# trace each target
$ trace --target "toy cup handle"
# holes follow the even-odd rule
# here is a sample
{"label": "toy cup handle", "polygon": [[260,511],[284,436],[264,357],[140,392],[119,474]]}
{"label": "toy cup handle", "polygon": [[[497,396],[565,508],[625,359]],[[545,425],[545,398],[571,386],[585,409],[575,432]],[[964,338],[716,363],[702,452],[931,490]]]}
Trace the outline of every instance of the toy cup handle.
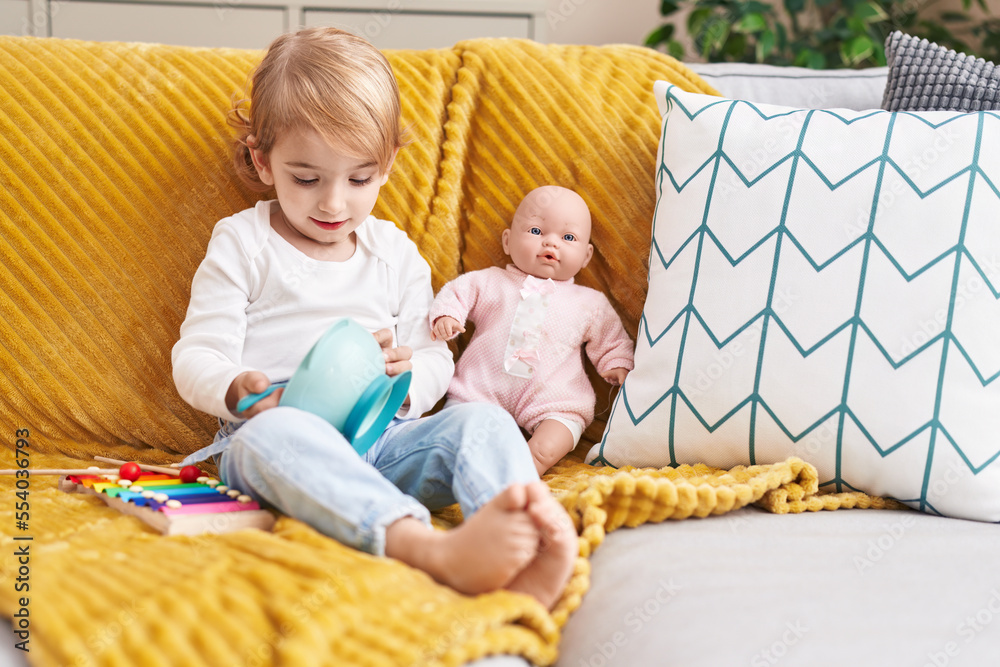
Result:
{"label": "toy cup handle", "polygon": [[242,413],[264,398],[268,396],[280,387],[277,385],[271,385],[265,391],[258,393],[252,393],[245,396],[237,403],[236,410],[237,413]]}

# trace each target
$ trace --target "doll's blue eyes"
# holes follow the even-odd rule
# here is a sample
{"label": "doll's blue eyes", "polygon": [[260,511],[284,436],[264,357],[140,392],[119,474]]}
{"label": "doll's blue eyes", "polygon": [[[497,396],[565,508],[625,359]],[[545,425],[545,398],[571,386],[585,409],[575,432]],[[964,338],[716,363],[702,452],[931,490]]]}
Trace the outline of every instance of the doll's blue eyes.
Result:
{"label": "doll's blue eyes", "polygon": [[[576,239],[575,235],[571,233],[567,233],[562,236],[562,240],[569,242],[575,241]],[[537,227],[533,227],[529,229],[529,233],[533,235],[541,235],[542,233],[541,229]]]}

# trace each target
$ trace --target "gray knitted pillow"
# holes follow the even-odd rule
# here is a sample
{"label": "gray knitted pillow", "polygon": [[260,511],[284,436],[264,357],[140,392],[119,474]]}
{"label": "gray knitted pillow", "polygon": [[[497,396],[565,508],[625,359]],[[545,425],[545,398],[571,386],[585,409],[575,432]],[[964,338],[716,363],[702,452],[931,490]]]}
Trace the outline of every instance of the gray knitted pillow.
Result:
{"label": "gray knitted pillow", "polygon": [[931,42],[895,31],[886,38],[885,49],[889,72],[881,108],[891,111],[912,111],[943,110],[969,112],[1000,109],[1000,69],[991,62],[959,53]]}

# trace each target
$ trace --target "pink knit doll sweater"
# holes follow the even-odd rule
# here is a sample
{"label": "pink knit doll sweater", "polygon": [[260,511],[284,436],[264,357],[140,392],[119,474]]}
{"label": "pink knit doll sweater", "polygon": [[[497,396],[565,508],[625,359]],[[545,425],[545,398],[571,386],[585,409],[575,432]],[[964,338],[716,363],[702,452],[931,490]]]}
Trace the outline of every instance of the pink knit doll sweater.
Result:
{"label": "pink knit doll sweater", "polygon": [[585,429],[593,420],[596,396],[584,368],[581,347],[601,374],[618,367],[633,369],[633,344],[608,299],[597,290],[574,284],[573,279],[557,281],[532,277],[511,264],[504,269],[494,267],[465,274],[443,286],[430,310],[430,325],[441,316],[449,316],[463,324],[468,320],[476,326],[471,341],[459,359],[448,393],[450,399],[463,402],[482,401],[501,405],[512,414],[519,425],[531,434],[540,421],[553,416],[576,421]]}

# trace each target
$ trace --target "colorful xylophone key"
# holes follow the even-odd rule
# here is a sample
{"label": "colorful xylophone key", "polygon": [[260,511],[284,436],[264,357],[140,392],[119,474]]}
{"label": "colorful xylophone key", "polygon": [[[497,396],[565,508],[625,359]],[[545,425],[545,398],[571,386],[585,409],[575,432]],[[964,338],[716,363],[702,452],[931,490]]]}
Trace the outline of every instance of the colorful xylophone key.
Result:
{"label": "colorful xylophone key", "polygon": [[185,483],[176,476],[152,472],[144,472],[134,480],[115,479],[108,475],[75,474],[64,477],[60,482],[60,489],[69,492],[81,492],[96,495],[112,508],[136,516],[166,535],[184,534],[219,533],[252,527],[268,530],[275,523],[273,514],[260,508],[259,504],[248,496],[227,488],[214,479]]}

